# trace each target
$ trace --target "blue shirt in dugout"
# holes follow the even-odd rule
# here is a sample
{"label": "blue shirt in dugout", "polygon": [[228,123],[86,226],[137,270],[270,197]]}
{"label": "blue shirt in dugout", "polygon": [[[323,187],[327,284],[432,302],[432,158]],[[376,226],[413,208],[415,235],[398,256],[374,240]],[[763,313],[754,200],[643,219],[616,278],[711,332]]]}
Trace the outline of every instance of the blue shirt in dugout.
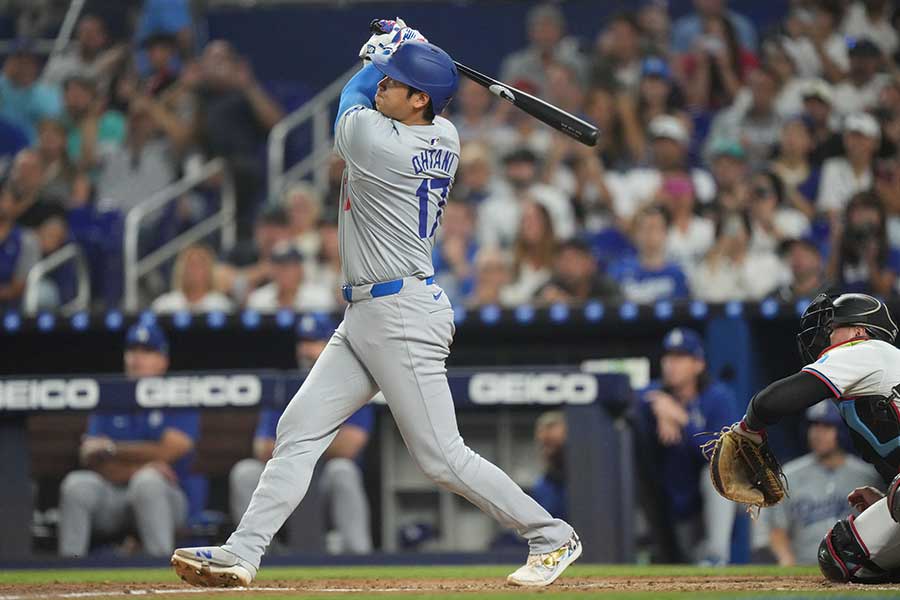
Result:
{"label": "blue shirt in dugout", "polygon": [[[681,520],[691,517],[702,509],[702,500],[700,492],[700,477],[705,475],[706,461],[699,447],[711,436],[697,435],[721,431],[724,426],[733,424],[743,416],[736,399],[729,388],[717,381],[708,385],[688,407],[688,422],[682,431],[681,441],[671,447],[657,443],[658,471],[663,491],[674,519]],[[657,440],[656,421],[647,395],[650,391],[662,389],[659,382],[654,382],[641,392],[639,405],[642,424],[649,439]]]}
{"label": "blue shirt in dugout", "polygon": [[[282,413],[281,409],[262,409],[259,414],[259,418],[257,428],[255,433],[255,437],[260,438],[267,438],[274,439],[276,436],[276,430],[278,421]],[[367,404],[354,413],[346,420],[344,424],[353,425],[362,429],[371,434],[374,428],[375,410],[373,405]]]}
{"label": "blue shirt in dugout", "polygon": [[643,267],[637,257],[627,257],[612,264],[609,269],[609,275],[619,283],[627,299],[632,302],[647,303],[662,300],[674,300],[688,297],[689,291],[685,275],[681,268],[671,262],[658,269],[647,269]]}
{"label": "blue shirt in dugout", "polygon": [[[199,427],[200,421],[199,412],[194,410],[138,410],[132,413],[107,414],[99,413],[91,415],[88,422],[87,436],[105,436],[117,442],[158,442],[167,428],[177,429],[195,441],[199,436]],[[172,466],[183,488],[187,479],[191,474],[189,469],[194,456],[193,449],[173,464]]]}

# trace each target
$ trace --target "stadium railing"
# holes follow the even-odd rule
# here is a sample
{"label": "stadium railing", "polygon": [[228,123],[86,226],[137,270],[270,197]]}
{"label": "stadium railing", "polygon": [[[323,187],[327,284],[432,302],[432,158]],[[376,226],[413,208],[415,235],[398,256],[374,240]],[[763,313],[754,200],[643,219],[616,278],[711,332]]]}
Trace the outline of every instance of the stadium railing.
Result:
{"label": "stadium railing", "polygon": [[[358,65],[354,65],[302,106],[286,116],[273,127],[268,137],[268,188],[270,192],[270,201],[276,201],[289,183],[311,176],[313,184],[323,193],[327,185],[328,172],[324,167],[332,150],[332,140],[331,129],[334,112],[332,106],[339,99],[342,88],[358,69]],[[288,136],[307,124],[311,124],[311,141],[309,154],[293,165],[286,166],[286,147]]]}
{"label": "stadium railing", "polygon": [[[196,172],[159,191],[146,200],[129,210],[125,219],[124,250],[125,299],[124,308],[129,311],[139,310],[139,283],[142,278],[174,257],[185,247],[219,231],[222,251],[227,251],[234,246],[236,239],[236,194],[233,181],[224,159],[218,158],[208,162]],[[193,189],[217,177],[221,177],[220,207],[217,211],[187,229],[146,256],[140,257],[139,240],[142,228],[148,218]]]}
{"label": "stadium railing", "polygon": [[38,262],[30,269],[26,278],[26,285],[23,304],[24,312],[29,315],[36,315],[39,311],[41,285],[49,274],[70,262],[74,263],[77,280],[77,292],[75,297],[58,308],[58,312],[64,315],[71,315],[89,308],[91,296],[90,287],[90,277],[86,260],[79,246],[75,243],[69,243]]}

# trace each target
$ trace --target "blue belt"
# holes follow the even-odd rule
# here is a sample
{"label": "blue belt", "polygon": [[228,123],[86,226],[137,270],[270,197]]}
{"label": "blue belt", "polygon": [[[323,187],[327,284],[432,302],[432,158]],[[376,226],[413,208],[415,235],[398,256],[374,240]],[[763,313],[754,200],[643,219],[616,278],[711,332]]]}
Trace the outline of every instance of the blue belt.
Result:
{"label": "blue belt", "polygon": [[[393,295],[399,293],[403,287],[403,279],[394,280],[372,284],[370,291],[370,296],[374,298]],[[342,293],[343,297],[348,303],[352,301],[352,292],[353,286],[345,283],[342,287]],[[426,286],[434,283],[434,275],[425,279]]]}

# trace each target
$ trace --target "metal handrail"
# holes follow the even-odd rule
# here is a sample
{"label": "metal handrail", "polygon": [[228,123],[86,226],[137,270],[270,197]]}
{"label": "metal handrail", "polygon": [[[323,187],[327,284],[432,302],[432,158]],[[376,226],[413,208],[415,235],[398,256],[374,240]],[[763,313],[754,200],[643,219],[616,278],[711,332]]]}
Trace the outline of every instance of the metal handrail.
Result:
{"label": "metal handrail", "polygon": [[87,263],[79,246],[75,243],[69,243],[38,262],[30,269],[26,277],[26,284],[23,303],[24,313],[31,315],[37,314],[39,307],[39,294],[41,281],[49,274],[70,261],[74,261],[76,269],[78,283],[76,296],[70,301],[59,308],[60,312],[67,315],[88,309],[90,301],[90,278]]}
{"label": "metal handrail", "polygon": [[[86,0],[72,0],[63,19],[60,29],[55,39],[40,39],[34,40],[34,48],[37,53],[43,55],[47,55],[51,58],[65,49],[70,42],[76,25],[84,6]],[[15,41],[6,39],[8,40],[0,40],[0,54],[8,54]]]}
{"label": "metal handrail", "polygon": [[[272,128],[268,137],[268,187],[271,201],[276,201],[290,182],[312,175],[313,185],[323,192],[327,186],[328,170],[320,168],[330,155],[332,146],[330,121],[331,117],[330,104],[339,98],[343,87],[359,68],[358,64],[354,65],[303,105],[287,115]],[[292,131],[312,119],[312,152],[290,168],[285,171],[285,143],[288,136]]]}
{"label": "metal handrail", "polygon": [[[129,311],[139,310],[139,298],[138,289],[141,278],[175,256],[185,247],[220,229],[222,250],[228,251],[234,246],[236,235],[236,194],[233,181],[224,159],[218,158],[208,162],[195,173],[182,179],[159,191],[143,202],[130,209],[125,217],[124,248],[125,309]],[[221,192],[221,206],[217,212],[196,224],[144,257],[139,257],[139,238],[142,224],[146,218],[198,185],[219,175],[222,175]]]}

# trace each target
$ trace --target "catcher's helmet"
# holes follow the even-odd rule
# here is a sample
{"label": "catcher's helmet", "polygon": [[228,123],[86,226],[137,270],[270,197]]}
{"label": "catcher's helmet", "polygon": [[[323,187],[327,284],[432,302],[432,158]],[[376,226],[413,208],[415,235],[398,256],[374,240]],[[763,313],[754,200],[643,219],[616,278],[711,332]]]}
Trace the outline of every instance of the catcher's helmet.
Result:
{"label": "catcher's helmet", "polygon": [[374,66],[386,76],[428,94],[435,114],[440,114],[457,90],[458,84],[458,71],[451,57],[441,48],[426,42],[410,40],[400,44],[392,54],[386,55],[374,54],[370,57]]}
{"label": "catcher's helmet", "polygon": [[865,294],[849,293],[832,298],[825,294],[818,295],[804,312],[801,318],[799,333],[797,337],[799,351],[805,362],[813,362],[830,344],[830,336],[835,327],[848,326],[862,326],[871,338],[893,343],[898,333],[898,328],[885,304],[876,298]]}

